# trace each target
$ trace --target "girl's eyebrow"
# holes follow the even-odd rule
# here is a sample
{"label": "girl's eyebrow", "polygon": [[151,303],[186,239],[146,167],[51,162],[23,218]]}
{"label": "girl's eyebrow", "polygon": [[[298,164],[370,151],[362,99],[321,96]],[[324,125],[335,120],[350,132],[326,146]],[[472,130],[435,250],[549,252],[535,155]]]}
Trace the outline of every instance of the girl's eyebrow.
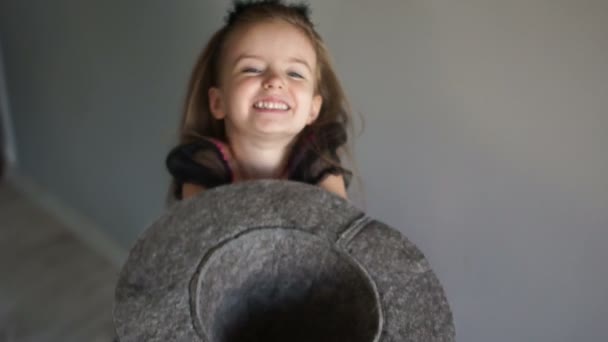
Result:
{"label": "girl's eyebrow", "polygon": [[312,72],[312,68],[311,67],[306,60],[300,58],[294,57],[293,57],[288,60],[291,62],[292,62],[304,65],[310,72]]}
{"label": "girl's eyebrow", "polygon": [[[303,59],[295,57],[292,57],[287,60],[290,62],[301,64],[305,66],[310,72],[312,72],[312,68],[311,67],[307,61]],[[246,54],[241,54],[235,61],[233,64],[233,67],[237,65],[242,59],[250,58],[255,59],[264,59],[261,57],[256,55]]]}

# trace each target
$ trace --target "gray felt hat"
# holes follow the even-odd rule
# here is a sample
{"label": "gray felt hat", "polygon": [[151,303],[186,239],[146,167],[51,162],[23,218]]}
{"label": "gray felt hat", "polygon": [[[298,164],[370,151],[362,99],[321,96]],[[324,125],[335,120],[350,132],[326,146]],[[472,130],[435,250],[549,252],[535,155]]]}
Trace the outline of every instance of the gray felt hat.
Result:
{"label": "gray felt hat", "polygon": [[264,180],[238,183],[208,190],[195,197],[174,204],[137,239],[120,274],[115,294],[114,321],[119,342],[145,341],[264,342],[284,341],[353,342],[453,341],[455,334],[452,314],[440,283],[420,250],[396,230],[368,217],[351,203],[316,186],[289,181]]}

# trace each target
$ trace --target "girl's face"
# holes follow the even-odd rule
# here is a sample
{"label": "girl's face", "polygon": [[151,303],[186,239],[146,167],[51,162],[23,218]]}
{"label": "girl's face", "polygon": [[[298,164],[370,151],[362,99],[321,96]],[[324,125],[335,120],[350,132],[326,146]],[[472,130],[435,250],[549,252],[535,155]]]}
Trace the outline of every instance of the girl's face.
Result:
{"label": "girl's face", "polygon": [[282,138],[292,138],[317,118],[322,104],[322,96],[315,94],[316,78],[316,56],[313,46],[306,35],[293,25],[281,20],[276,20],[244,26],[234,31],[227,40],[221,59],[220,85],[209,89],[210,110],[216,119],[225,119],[226,132],[229,138],[235,134],[259,138],[277,137]]}

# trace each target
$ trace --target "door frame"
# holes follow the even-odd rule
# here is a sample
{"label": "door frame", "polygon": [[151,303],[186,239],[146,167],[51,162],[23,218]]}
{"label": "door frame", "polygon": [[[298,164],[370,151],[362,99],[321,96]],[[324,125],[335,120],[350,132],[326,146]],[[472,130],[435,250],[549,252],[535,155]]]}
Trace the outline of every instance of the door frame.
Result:
{"label": "door frame", "polygon": [[10,106],[6,81],[4,65],[4,57],[1,36],[0,38],[0,179],[2,179],[10,174],[17,164],[16,150],[15,145],[15,138],[13,132],[13,126],[11,117]]}

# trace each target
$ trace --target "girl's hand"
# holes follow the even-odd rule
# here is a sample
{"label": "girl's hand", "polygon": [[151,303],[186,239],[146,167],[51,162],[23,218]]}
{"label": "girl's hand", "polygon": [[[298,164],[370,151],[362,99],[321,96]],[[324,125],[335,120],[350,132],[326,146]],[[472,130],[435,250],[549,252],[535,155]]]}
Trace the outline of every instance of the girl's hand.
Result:
{"label": "girl's hand", "polygon": [[334,193],[343,198],[348,200],[346,190],[344,184],[343,175],[338,175],[330,174],[325,177],[320,181],[318,185],[322,188],[330,192]]}

